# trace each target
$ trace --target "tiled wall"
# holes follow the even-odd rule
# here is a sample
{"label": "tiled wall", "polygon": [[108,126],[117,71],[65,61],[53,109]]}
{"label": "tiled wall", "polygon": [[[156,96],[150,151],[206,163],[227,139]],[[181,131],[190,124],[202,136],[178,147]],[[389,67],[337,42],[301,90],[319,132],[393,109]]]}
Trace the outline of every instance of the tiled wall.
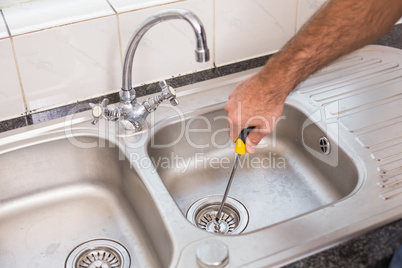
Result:
{"label": "tiled wall", "polygon": [[158,24],[145,35],[138,48],[133,67],[133,84],[137,85],[219,66],[272,53],[279,49],[296,31],[300,26],[325,0],[189,0],[185,1],[149,0],[38,0],[21,5],[4,8],[0,17],[0,120],[16,117],[26,113],[47,109],[108,93],[117,92],[121,85],[121,72],[122,58],[128,41],[137,26],[147,17],[161,10],[173,8],[183,8],[192,10],[204,24],[212,57],[209,63],[197,63],[194,59],[195,36],[189,25],[183,21],[171,21]]}

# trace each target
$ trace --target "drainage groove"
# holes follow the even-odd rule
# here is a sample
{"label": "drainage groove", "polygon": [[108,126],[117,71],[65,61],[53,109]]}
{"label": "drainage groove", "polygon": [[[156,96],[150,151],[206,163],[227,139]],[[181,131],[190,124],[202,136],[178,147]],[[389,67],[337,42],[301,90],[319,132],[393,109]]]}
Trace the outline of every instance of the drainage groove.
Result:
{"label": "drainage groove", "polygon": [[84,243],[76,247],[69,255],[66,261],[65,268],[129,268],[130,264],[130,257],[128,252],[126,248],[119,243],[115,241],[103,239],[99,239],[97,240],[92,240]]}
{"label": "drainage groove", "polygon": [[187,219],[198,227],[209,232],[225,234],[239,234],[244,231],[248,223],[248,213],[244,205],[234,198],[228,197],[225,203],[221,216],[220,225],[218,229],[215,222],[216,215],[217,215],[222,197],[221,195],[215,195],[213,196],[208,196],[197,201],[191,205],[187,212]]}

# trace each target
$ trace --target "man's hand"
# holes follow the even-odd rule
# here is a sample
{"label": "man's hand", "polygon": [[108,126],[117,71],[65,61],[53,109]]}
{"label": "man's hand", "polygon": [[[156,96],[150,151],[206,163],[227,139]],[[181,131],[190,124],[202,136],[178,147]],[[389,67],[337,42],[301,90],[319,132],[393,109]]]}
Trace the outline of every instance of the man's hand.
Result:
{"label": "man's hand", "polygon": [[288,90],[277,90],[283,86],[283,83],[277,83],[275,78],[270,79],[269,75],[261,71],[237,85],[233,91],[229,96],[229,101],[225,104],[225,109],[228,115],[229,129],[230,138],[235,142],[241,130],[250,126],[255,126],[255,128],[248,136],[246,142],[246,150],[250,153],[254,153],[256,146],[264,136],[270,134],[273,130],[282,113],[284,103]]}

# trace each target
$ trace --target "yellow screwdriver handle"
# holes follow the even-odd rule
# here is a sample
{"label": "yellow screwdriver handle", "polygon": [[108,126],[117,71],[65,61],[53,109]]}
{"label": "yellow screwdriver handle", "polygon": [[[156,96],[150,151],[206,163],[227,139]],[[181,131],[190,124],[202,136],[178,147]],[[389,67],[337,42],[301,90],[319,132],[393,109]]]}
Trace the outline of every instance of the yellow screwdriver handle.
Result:
{"label": "yellow screwdriver handle", "polygon": [[254,126],[243,129],[242,131],[241,131],[236,141],[235,146],[235,152],[242,155],[246,154],[246,139],[248,135],[255,127]]}

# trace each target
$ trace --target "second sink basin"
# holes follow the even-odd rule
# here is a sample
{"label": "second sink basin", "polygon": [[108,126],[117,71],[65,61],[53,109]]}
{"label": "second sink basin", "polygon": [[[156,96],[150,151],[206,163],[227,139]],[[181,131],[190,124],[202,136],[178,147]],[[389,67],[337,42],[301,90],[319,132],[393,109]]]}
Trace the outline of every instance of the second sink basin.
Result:
{"label": "second sink basin", "polygon": [[[0,267],[101,267],[95,264],[94,258],[108,259],[112,265],[118,263],[114,257],[119,258],[120,267],[165,267],[169,265],[171,254],[171,242],[157,209],[152,199],[137,173],[124,158],[124,154],[117,146],[105,140],[89,136],[77,137],[78,146],[65,137],[52,140],[41,139],[16,150],[0,154]],[[78,262],[81,258],[85,263]]]}
{"label": "second sink basin", "polygon": [[[309,122],[308,117],[291,105],[286,105],[282,117],[273,133],[264,138],[259,149],[252,155],[246,154],[241,158],[229,195],[237,212],[239,217],[248,218],[244,233],[253,231],[318,209],[338,201],[354,192],[358,184],[358,173],[355,165],[338,144],[315,124]],[[231,171],[235,155],[232,142],[228,139],[226,114],[221,106],[201,113],[188,115],[186,120],[172,119],[157,126],[154,134],[148,144],[148,153],[159,175],[185,217],[189,213],[198,213],[191,208],[194,203],[206,206],[209,201],[217,203],[223,194]]]}

